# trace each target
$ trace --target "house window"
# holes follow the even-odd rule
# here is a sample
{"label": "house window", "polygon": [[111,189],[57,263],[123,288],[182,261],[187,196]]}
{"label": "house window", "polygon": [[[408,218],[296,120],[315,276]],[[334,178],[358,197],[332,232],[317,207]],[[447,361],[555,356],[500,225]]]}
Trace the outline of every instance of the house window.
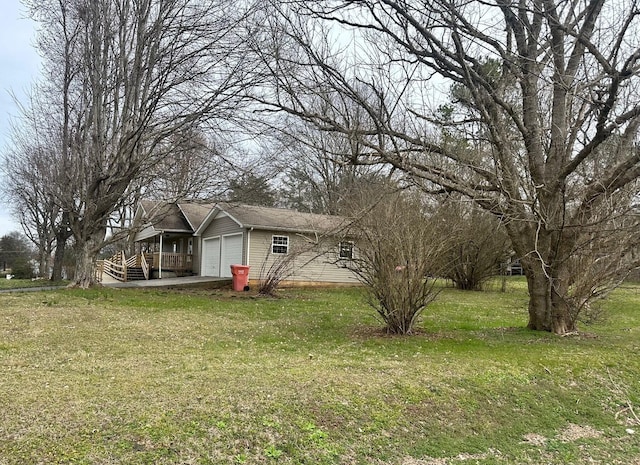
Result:
{"label": "house window", "polygon": [[289,245],[289,236],[278,236],[274,235],[272,238],[272,254],[287,254]]}
{"label": "house window", "polygon": [[352,260],[353,258],[354,245],[353,242],[340,242],[339,247],[339,259],[344,260]]}

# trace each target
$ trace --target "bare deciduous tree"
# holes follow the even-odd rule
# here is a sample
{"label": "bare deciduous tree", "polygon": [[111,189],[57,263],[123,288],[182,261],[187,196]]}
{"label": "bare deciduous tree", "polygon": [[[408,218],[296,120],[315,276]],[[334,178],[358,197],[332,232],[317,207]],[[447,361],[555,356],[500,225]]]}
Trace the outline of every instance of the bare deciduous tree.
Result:
{"label": "bare deciduous tree", "polygon": [[181,130],[170,136],[158,149],[164,153],[158,157],[158,163],[142,174],[139,181],[141,195],[149,199],[155,199],[169,201],[179,199],[188,193],[190,198],[197,199],[208,199],[220,197],[227,187],[225,180],[229,176],[228,172],[234,168],[233,162],[228,159],[227,147],[208,133],[205,129],[195,130],[191,128],[185,131]]}
{"label": "bare deciduous tree", "polygon": [[351,150],[357,150],[357,144],[350,144],[348,138],[341,134],[321,132],[314,128],[291,124],[289,128],[297,132],[294,140],[287,138],[287,151],[282,160],[284,177],[283,182],[284,196],[290,206],[298,209],[320,213],[350,215],[348,209],[361,186],[366,184],[375,178],[383,176],[383,169],[354,165],[349,162]]}
{"label": "bare deciduous tree", "polygon": [[74,239],[77,261],[74,285],[86,287],[94,283],[95,258],[105,241],[108,223],[113,214],[126,206],[142,174],[151,171],[167,157],[166,144],[175,134],[193,132],[204,123],[227,117],[237,103],[238,91],[243,82],[239,61],[241,54],[238,49],[242,8],[224,0],[117,0],[49,0],[30,3],[32,15],[41,25],[42,32],[38,45],[45,59],[45,68],[50,74],[51,105],[45,109],[58,121],[61,135],[57,163],[53,166],[62,182],[51,186],[51,195],[66,214]]}
{"label": "bare deciduous tree", "polygon": [[6,176],[7,182],[3,189],[4,193],[11,203],[14,216],[19,219],[21,225],[26,235],[38,248],[38,276],[48,276],[48,271],[49,262],[55,246],[55,237],[56,223],[59,219],[60,210],[48,195],[44,188],[48,180],[46,167],[37,158],[33,153],[25,153],[17,150],[13,150],[6,154],[3,170]]}
{"label": "bare deciduous tree", "polygon": [[55,120],[48,119],[48,113],[37,108],[40,102],[46,109],[47,103],[42,94],[37,88],[32,91],[30,104],[22,107],[20,123],[14,126],[11,138],[11,145],[3,153],[3,170],[8,181],[3,190],[12,202],[14,216],[20,221],[26,236],[38,247],[39,265],[38,275],[44,277],[49,276],[49,267],[52,254],[55,252],[52,271],[50,277],[53,281],[62,279],[62,265],[67,241],[71,235],[68,225],[68,217],[52,195],[50,188],[62,180],[56,178],[58,171],[54,167],[59,162],[57,149],[60,145],[60,129]]}
{"label": "bare deciduous tree", "polygon": [[[521,257],[529,288],[528,328],[563,334],[575,330],[578,311],[595,296],[593,286],[609,289],[621,272],[637,265],[628,252],[636,243],[634,235],[624,234],[616,244],[600,240],[616,224],[639,225],[626,190],[637,192],[640,163],[637,135],[640,122],[640,18],[636,1],[582,0],[570,3],[551,0],[509,2],[500,0],[485,2],[366,0],[272,2],[277,19],[265,22],[264,35],[255,34],[262,67],[255,70],[271,77],[272,88],[255,97],[269,108],[294,115],[324,130],[350,135],[365,148],[354,163],[389,165],[420,180],[426,190],[458,192],[503,220],[516,254]],[[577,261],[599,260],[616,256],[617,272],[598,274],[598,283],[580,284],[591,275],[574,267]],[[443,126],[466,145],[452,144],[441,136]],[[349,114],[354,105],[362,110],[356,122]],[[314,104],[322,95],[331,95],[324,107]],[[583,254],[590,243],[595,254]]]}

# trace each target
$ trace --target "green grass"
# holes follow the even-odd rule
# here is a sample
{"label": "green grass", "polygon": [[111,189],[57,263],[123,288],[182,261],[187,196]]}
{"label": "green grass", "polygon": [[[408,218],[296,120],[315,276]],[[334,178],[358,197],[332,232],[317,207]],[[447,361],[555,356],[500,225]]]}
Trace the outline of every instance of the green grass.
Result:
{"label": "green grass", "polygon": [[68,281],[58,281],[54,282],[47,280],[16,279],[6,279],[4,275],[0,275],[0,290],[15,289],[22,289],[38,287],[51,287],[64,286],[68,284]]}
{"label": "green grass", "polygon": [[48,463],[111,464],[372,464],[417,465],[434,464],[640,464],[640,380],[640,287],[619,289],[606,304],[608,318],[603,324],[583,328],[581,335],[563,338],[524,330],[526,298],[521,280],[509,280],[508,292],[467,293],[445,288],[425,314],[416,337],[386,337],[358,289],[284,291],[278,300],[217,291],[109,290],[67,290],[0,295],[0,464]]}

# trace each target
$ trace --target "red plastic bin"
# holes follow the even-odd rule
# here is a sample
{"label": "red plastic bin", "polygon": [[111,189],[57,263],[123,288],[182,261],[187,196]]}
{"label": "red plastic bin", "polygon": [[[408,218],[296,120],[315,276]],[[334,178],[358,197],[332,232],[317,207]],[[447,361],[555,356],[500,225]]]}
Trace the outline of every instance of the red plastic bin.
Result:
{"label": "red plastic bin", "polygon": [[234,291],[242,291],[250,289],[248,285],[250,267],[243,265],[234,264],[230,265],[232,276],[232,286]]}

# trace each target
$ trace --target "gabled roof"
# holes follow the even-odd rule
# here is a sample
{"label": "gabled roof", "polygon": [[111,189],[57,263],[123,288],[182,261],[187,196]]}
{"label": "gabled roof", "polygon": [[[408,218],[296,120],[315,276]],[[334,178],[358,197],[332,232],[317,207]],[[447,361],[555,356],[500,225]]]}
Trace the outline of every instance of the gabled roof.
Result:
{"label": "gabled roof", "polygon": [[303,233],[318,232],[322,233],[337,232],[345,228],[348,224],[348,220],[343,217],[300,212],[294,210],[230,203],[218,203],[211,211],[196,231],[195,235],[200,235],[217,216],[225,214],[235,221],[241,228],[251,229],[273,230],[287,232]]}
{"label": "gabled roof", "polygon": [[142,200],[140,203],[144,220],[157,231],[183,232],[188,233],[193,231],[177,204],[173,204],[159,201],[147,200]]}
{"label": "gabled roof", "polygon": [[[177,204],[151,200],[141,200],[139,210],[136,214],[136,218],[148,225],[151,230],[158,232],[192,233],[200,226],[202,222],[215,205],[212,203],[206,203],[186,202]],[[150,234],[148,231],[146,235]]]}
{"label": "gabled roof", "polygon": [[189,224],[193,232],[197,230],[215,205],[212,203],[196,203],[190,202],[188,203],[180,203],[178,206]]}
{"label": "gabled roof", "polygon": [[215,218],[221,216],[228,216],[240,227],[246,229],[256,229],[298,233],[336,233],[346,228],[350,222],[345,217],[299,212],[294,210],[230,203],[221,203],[215,204],[194,202],[168,203],[159,201],[143,200],[140,204],[140,210],[135,216],[149,225],[144,231],[136,236],[136,240],[147,238],[162,232],[184,233],[188,234],[201,235],[204,231]]}

